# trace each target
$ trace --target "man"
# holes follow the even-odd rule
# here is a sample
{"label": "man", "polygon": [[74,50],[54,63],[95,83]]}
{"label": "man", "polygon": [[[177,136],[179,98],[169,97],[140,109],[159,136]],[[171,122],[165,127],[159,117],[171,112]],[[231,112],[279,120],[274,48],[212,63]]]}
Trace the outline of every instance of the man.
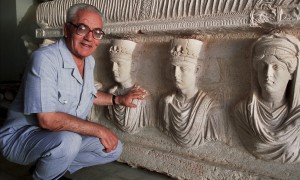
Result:
{"label": "man", "polygon": [[131,107],[136,107],[130,102],[134,99],[142,99],[145,94],[144,90],[137,88],[132,88],[128,94],[121,96],[114,96],[101,92],[96,92],[95,88],[93,84],[94,80],[93,74],[94,60],[91,54],[96,50],[104,34],[102,30],[103,22],[100,13],[95,7],[85,4],[76,4],[69,8],[67,15],[67,20],[64,26],[64,32],[65,36],[56,43],[47,47],[41,48],[32,54],[32,58],[28,67],[26,75],[18,95],[10,109],[7,120],[0,131],[0,148],[3,155],[10,161],[21,164],[35,164],[36,168],[33,173],[33,179],[58,179],[63,176],[66,171],[74,172],[84,167],[111,162],[115,160],[120,156],[122,148],[120,143],[116,135],[108,129],[96,123],[90,122],[85,120],[90,110],[93,103],[97,105],[104,105],[119,104]]}
{"label": "man", "polygon": [[197,147],[208,141],[220,139],[220,137],[224,135],[224,125],[217,116],[219,115],[218,111],[212,109],[217,109],[212,98],[211,98],[196,86],[196,76],[198,69],[197,63],[200,51],[203,43],[200,41],[192,39],[174,39],[171,44],[171,62],[174,70],[173,73],[177,90],[178,91],[172,93],[161,99],[159,105],[160,127],[163,132],[171,136],[176,143],[185,147]]}
{"label": "man", "polygon": [[283,163],[290,162],[300,162],[299,152],[300,144],[300,126],[299,121],[300,117],[299,96],[300,92],[299,81],[299,51],[300,43],[298,39],[294,36],[282,33],[276,33],[263,36],[256,41],[253,46],[253,51],[252,90],[251,95],[236,106],[235,113],[237,121],[237,128],[241,141],[249,152],[259,158],[266,160],[275,160]]}
{"label": "man", "polygon": [[[110,49],[110,59],[113,64],[112,70],[114,75],[114,79],[118,84],[109,90],[111,94],[118,95],[122,95],[127,93],[134,86],[135,86],[132,80],[131,76],[132,56],[136,46],[135,42],[127,40],[114,40],[112,45]],[[140,131],[141,129],[149,124],[149,113],[146,108],[146,100],[134,100],[134,102],[137,106],[137,108],[126,107],[118,105],[108,106],[107,118],[111,120],[118,128],[127,133],[134,134]]]}

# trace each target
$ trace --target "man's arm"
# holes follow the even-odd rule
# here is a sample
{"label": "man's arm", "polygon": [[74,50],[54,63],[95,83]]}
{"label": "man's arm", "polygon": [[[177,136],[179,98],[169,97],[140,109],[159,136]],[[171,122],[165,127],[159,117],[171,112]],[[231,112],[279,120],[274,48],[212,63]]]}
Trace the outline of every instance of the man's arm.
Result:
{"label": "man's arm", "polygon": [[[121,105],[129,107],[136,107],[136,105],[131,102],[135,99],[143,100],[147,94],[146,90],[143,89],[137,86],[134,86],[128,93],[124,95],[120,95],[115,97],[115,103]],[[111,94],[99,91],[98,90],[96,98],[94,100],[94,104],[97,105],[112,105],[113,103],[112,99],[113,95]]]}
{"label": "man's arm", "polygon": [[59,112],[43,112],[37,114],[38,119],[40,127],[52,131],[69,131],[85,135],[91,136],[98,137],[105,148],[105,152],[109,152],[117,147],[118,141],[117,135],[105,127],[99,124],[92,122],[83,120],[74,116],[65,113]]}

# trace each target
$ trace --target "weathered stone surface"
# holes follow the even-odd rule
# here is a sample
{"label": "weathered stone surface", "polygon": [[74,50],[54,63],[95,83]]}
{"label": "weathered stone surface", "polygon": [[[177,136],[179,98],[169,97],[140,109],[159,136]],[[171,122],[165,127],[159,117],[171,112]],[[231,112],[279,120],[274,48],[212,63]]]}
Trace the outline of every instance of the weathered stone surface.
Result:
{"label": "weathered stone surface", "polygon": [[[117,133],[124,144],[124,151],[120,160],[134,166],[140,166],[155,171],[165,173],[173,177],[183,179],[298,179],[300,163],[282,163],[257,159],[246,150],[238,137],[232,112],[236,104],[251,93],[251,45],[259,37],[275,29],[280,29],[299,38],[300,34],[297,30],[299,26],[298,3],[294,1],[266,0],[231,0],[227,1],[211,0],[143,0],[123,1],[113,0],[109,2],[102,0],[55,0],[40,5],[37,11],[37,21],[41,26],[39,37],[49,38],[63,36],[55,31],[60,31],[64,22],[65,10],[72,4],[78,2],[90,3],[97,6],[102,12],[106,22],[104,31],[108,34],[94,55],[96,60],[95,75],[95,80],[102,83],[102,90],[108,90],[115,84],[110,61],[109,51],[112,39],[127,39],[137,43],[136,50],[132,56],[132,61],[137,62],[135,69],[131,74],[132,81],[138,84],[149,92],[152,98],[146,107],[152,111],[150,121],[155,123],[134,134],[130,134],[122,131],[111,122],[105,118],[105,107],[94,107],[90,120],[104,124]],[[204,91],[218,103],[222,115],[220,119],[224,125],[225,131],[223,141],[209,141],[197,147],[183,147],[178,144],[170,137],[160,131],[158,125],[159,101],[162,97],[176,89],[172,77],[170,65],[170,41],[178,38],[202,40],[203,44],[198,60],[202,69],[201,73],[197,74],[196,85]],[[50,13],[54,16],[46,16]]]}
{"label": "weathered stone surface", "polygon": [[156,34],[167,33],[180,34],[184,33],[195,34],[199,34],[205,32],[232,30],[238,31],[245,29],[253,29],[259,27],[267,28],[274,27],[299,27],[299,2],[286,0],[285,1],[277,0],[228,0],[224,1],[216,0],[127,0],[113,0],[109,1],[103,0],[54,0],[54,1],[43,3],[37,8],[37,22],[42,29],[37,30],[37,37],[59,37],[63,35],[61,29],[65,21],[66,9],[75,3],[88,3],[94,5],[102,12],[105,24],[104,31],[108,34],[114,36],[116,35],[121,36],[125,34]]}

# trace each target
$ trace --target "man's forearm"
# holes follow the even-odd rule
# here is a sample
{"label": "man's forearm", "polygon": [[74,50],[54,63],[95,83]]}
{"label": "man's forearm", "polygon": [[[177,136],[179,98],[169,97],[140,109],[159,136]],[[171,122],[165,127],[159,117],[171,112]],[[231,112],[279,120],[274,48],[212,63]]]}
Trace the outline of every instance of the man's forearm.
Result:
{"label": "man's forearm", "polygon": [[131,102],[135,99],[143,100],[147,93],[145,90],[137,86],[134,86],[127,94],[116,96],[114,99],[112,94],[105,93],[100,91],[97,92],[97,96],[94,100],[94,104],[97,105],[109,105],[118,104],[129,107],[136,107],[136,105]]}
{"label": "man's forearm", "polygon": [[43,113],[38,113],[37,115],[40,127],[52,131],[68,131],[76,133],[83,135],[93,136],[99,138],[100,141],[105,148],[104,151],[109,152],[117,147],[118,141],[116,134],[115,134],[111,131],[105,127],[99,124],[81,119],[71,115],[65,113],[59,112],[47,112]]}
{"label": "man's forearm", "polygon": [[64,113],[60,112],[46,112],[44,113],[38,113],[37,115],[39,122],[40,127],[47,129],[51,131],[69,131],[77,133],[84,135],[88,135],[93,136],[100,138],[101,136],[101,130],[102,126],[98,124],[80,119],[80,118]]}
{"label": "man's forearm", "polygon": [[99,91],[98,91],[95,99],[94,100],[94,104],[97,105],[112,105],[113,103],[112,99],[113,95],[111,94]]}

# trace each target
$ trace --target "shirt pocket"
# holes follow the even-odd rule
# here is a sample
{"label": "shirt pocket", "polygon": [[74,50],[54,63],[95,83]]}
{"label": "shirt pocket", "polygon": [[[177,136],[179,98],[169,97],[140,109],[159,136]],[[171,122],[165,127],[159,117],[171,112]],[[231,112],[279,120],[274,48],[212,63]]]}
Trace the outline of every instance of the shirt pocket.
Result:
{"label": "shirt pocket", "polygon": [[79,102],[78,101],[77,97],[73,94],[69,92],[62,90],[58,90],[58,96],[57,111],[67,113],[72,115],[76,115],[76,110]]}
{"label": "shirt pocket", "polygon": [[89,93],[89,98],[90,102],[89,105],[92,106],[95,98],[97,97],[97,91],[95,88],[92,90],[93,91]]}
{"label": "shirt pocket", "polygon": [[90,100],[85,102],[88,103],[82,108],[86,109],[83,111],[82,118],[85,119],[86,119],[91,110],[94,100],[96,97],[97,90],[95,89],[93,89],[91,93],[90,91],[87,95],[87,100]]}

